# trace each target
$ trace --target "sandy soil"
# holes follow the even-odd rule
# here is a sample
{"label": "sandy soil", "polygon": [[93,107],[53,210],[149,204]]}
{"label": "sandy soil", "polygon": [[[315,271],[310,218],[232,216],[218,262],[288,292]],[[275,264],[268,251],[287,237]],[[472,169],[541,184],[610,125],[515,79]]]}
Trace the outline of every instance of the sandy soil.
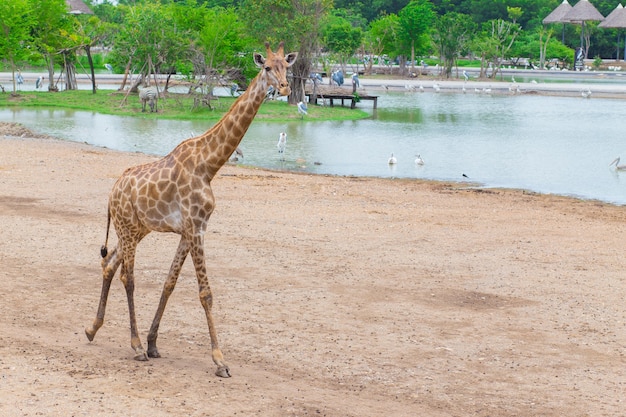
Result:
{"label": "sandy soil", "polygon": [[[219,338],[234,377],[224,380],[214,375],[208,333],[191,264],[187,262],[162,322],[159,343],[162,358],[140,363],[132,359],[125,294],[117,278],[112,288],[105,325],[90,343],[82,330],[94,319],[101,286],[99,249],[104,240],[108,189],[126,167],[154,159],[147,155],[121,153],[85,145],[38,138],[5,125],[0,133],[0,269],[0,416],[253,416],[618,416],[626,411],[626,263],[623,240],[626,230],[626,211],[623,207],[514,190],[479,190],[456,184],[407,180],[350,178],[291,174],[226,165],[213,182],[217,203],[206,242]],[[144,342],[178,239],[176,235],[150,234],[139,247],[136,269],[138,322]]]}

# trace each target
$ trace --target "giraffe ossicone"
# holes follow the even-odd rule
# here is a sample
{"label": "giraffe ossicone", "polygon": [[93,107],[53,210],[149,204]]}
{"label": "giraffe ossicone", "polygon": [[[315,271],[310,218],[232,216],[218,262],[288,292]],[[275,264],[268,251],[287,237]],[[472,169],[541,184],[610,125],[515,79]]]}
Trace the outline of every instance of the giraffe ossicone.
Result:
{"label": "giraffe ossicone", "polygon": [[[297,57],[297,53],[285,54],[283,42],[274,53],[266,41],[266,57],[255,52],[254,61],[261,69],[244,93],[235,101],[228,112],[212,127],[203,134],[183,141],[165,157],[154,162],[129,168],[121,176],[114,185],[109,196],[105,244],[101,247],[103,281],[99,305],[94,323],[84,331],[91,342],[103,323],[110,286],[117,269],[121,267],[120,278],[126,290],[130,320],[131,344],[137,360],[160,357],[156,344],[160,322],[168,300],[175,286],[185,259],[191,253],[199,288],[200,300],[205,312],[212,346],[212,358],[217,367],[216,376],[231,377],[230,370],[219,347],[212,311],[213,297],[209,284],[204,253],[204,237],[215,202],[210,183],[212,179],[236,149],[265,99],[268,90],[271,86],[282,95],[289,95],[291,91],[287,78],[287,69],[292,66]],[[151,231],[176,233],[180,235],[179,245],[165,282],[155,316],[148,334],[148,349],[144,350],[138,334],[134,303],[134,263],[137,245]],[[107,246],[111,221],[118,237],[117,246],[109,252]]]}

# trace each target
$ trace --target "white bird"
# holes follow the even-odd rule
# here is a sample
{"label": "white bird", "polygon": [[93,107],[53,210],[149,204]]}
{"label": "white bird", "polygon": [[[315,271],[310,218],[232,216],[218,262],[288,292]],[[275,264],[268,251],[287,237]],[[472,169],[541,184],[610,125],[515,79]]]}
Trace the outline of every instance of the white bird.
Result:
{"label": "white bird", "polygon": [[397,160],[393,153],[391,153],[391,155],[389,159],[388,158],[388,163],[389,165],[393,165],[397,163]]}
{"label": "white bird", "polygon": [[113,68],[111,64],[107,63],[105,63],[104,66],[111,74],[113,72]]}
{"label": "white bird", "polygon": [[590,97],[592,93],[590,89],[585,90],[587,91],[582,91],[581,94],[582,97],[585,98],[590,98]]}
{"label": "white bird", "polygon": [[462,70],[464,71],[462,73],[465,79],[465,81],[468,81],[469,77],[468,72],[467,74],[466,70]]}
{"label": "white bird", "polygon": [[415,164],[418,165],[424,165],[424,160],[420,157],[422,156],[418,154],[417,156],[416,154]]}
{"label": "white bird", "polygon": [[305,103],[301,101],[297,104],[298,113],[301,114],[302,118],[306,115],[308,114],[308,109]]}
{"label": "white bird", "polygon": [[434,83],[433,86],[433,88],[435,92],[439,92],[440,91],[440,87],[438,83]]}
{"label": "white bird", "polygon": [[242,151],[238,146],[231,156],[229,160],[231,162],[238,162],[239,160],[243,160],[243,158],[244,156]]}
{"label": "white bird", "polygon": [[36,81],[36,89],[40,89],[43,85],[44,76],[39,76]]}
{"label": "white bird", "polygon": [[620,160],[620,157],[618,157],[610,163],[609,166],[614,165],[615,165],[615,169],[618,170],[623,171],[621,170],[626,170],[626,165],[621,165],[619,164]]}
{"label": "white bird", "polygon": [[285,154],[284,153],[286,146],[287,136],[285,132],[281,132],[279,135],[278,144],[277,142],[278,153],[283,154]]}
{"label": "white bird", "polygon": [[353,73],[351,77],[352,79],[352,84],[357,87],[360,87],[360,82],[357,73]]}
{"label": "white bird", "polygon": [[422,84],[420,82],[419,86],[419,90],[420,92],[424,92],[424,88]]}

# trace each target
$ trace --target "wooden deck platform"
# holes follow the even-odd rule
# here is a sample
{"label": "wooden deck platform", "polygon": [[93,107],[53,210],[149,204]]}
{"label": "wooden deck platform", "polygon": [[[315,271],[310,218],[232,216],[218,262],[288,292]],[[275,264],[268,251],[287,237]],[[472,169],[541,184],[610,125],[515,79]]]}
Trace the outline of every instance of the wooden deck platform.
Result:
{"label": "wooden deck platform", "polygon": [[364,93],[359,93],[357,90],[358,97],[358,101],[350,91],[346,89],[334,88],[330,89],[326,88],[320,88],[317,93],[315,98],[313,98],[313,91],[306,91],[305,94],[309,102],[317,105],[319,100],[325,100],[330,102],[330,106],[334,108],[334,100],[341,100],[341,106],[345,106],[345,101],[349,100],[351,109],[355,108],[357,102],[366,100],[373,101],[373,108],[376,109],[378,96],[375,96]]}

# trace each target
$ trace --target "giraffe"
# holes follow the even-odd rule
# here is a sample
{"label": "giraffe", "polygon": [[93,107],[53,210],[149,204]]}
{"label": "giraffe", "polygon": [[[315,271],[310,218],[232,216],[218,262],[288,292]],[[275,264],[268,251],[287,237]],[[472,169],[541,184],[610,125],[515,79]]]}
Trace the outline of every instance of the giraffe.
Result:
{"label": "giraffe", "polygon": [[[211,310],[213,298],[208,279],[204,254],[204,236],[215,202],[210,183],[214,176],[237,148],[265,98],[270,86],[284,96],[291,92],[286,76],[287,70],[296,61],[297,53],[284,54],[284,42],[280,43],[278,50],[273,53],[268,42],[265,42],[267,58],[258,53],[254,53],[254,63],[261,68],[259,73],[220,121],[202,135],[185,140],[163,158],[154,162],[129,168],[124,172],[114,185],[109,196],[105,244],[101,247],[103,282],[96,318],[91,326],[84,330],[90,342],[103,324],[110,285],[117,270],[121,265],[120,278],[126,290],[130,320],[131,346],[135,353],[134,359],[142,361],[160,357],[156,344],[160,322],[168,299],[173,291],[187,255],[191,254],[198,282],[200,300],[205,312],[208,325],[212,351],[212,358],[217,367],[216,376],[230,377],[231,373],[218,344],[217,335]],[[134,263],[137,245],[150,231],[173,232],[180,235],[179,245],[165,282],[155,316],[148,334],[148,350],[144,350],[138,335],[134,303]],[[119,238],[116,247],[109,253],[107,246],[111,221]]]}

